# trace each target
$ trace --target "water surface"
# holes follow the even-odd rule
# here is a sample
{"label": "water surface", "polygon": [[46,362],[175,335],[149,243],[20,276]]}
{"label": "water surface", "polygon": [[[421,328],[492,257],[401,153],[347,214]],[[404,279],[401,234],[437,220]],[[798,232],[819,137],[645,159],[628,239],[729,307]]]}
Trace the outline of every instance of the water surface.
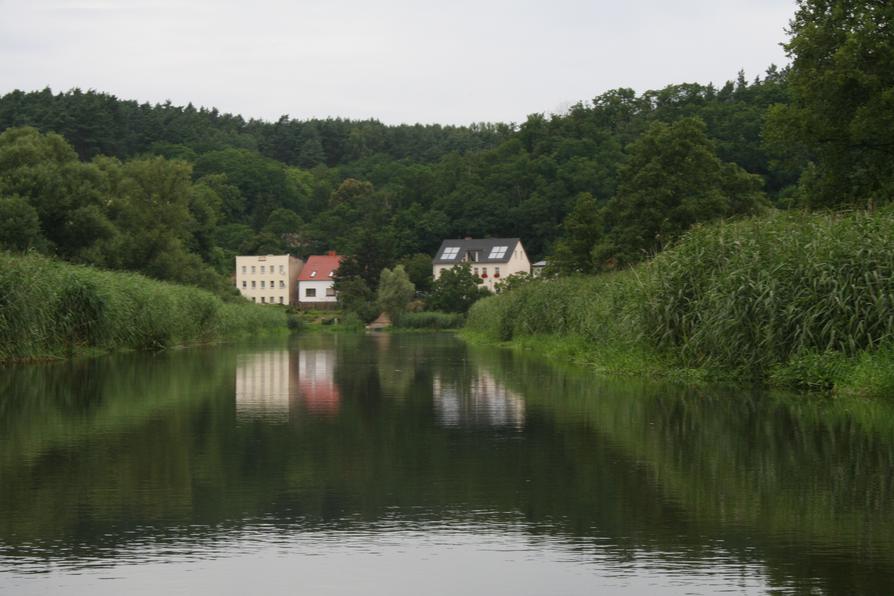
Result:
{"label": "water surface", "polygon": [[535,594],[892,593],[894,566],[894,412],[888,403],[783,397],[739,390],[691,389],[633,379],[609,379],[500,350],[471,348],[450,335],[311,335],[238,345],[0,369],[0,593],[144,594]]}

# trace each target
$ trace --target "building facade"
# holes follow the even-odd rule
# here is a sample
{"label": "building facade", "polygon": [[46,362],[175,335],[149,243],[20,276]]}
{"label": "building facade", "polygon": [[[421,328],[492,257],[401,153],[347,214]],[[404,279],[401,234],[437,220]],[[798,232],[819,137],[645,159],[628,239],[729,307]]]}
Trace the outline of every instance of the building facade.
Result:
{"label": "building facade", "polygon": [[499,238],[477,239],[467,238],[444,240],[433,260],[433,275],[436,280],[444,270],[463,264],[469,264],[471,272],[481,280],[483,286],[492,292],[501,280],[515,273],[531,273],[531,265],[519,238]]}
{"label": "building facade", "polygon": [[236,256],[236,285],[242,295],[256,303],[290,305],[297,303],[297,281],[304,265],[303,261],[289,255],[268,255],[264,256]]}
{"label": "building facade", "polygon": [[334,276],[339,267],[342,257],[331,251],[326,255],[315,255],[308,258],[307,262],[298,278],[298,304],[305,308],[319,307],[324,308],[333,308],[338,301],[334,287]]}

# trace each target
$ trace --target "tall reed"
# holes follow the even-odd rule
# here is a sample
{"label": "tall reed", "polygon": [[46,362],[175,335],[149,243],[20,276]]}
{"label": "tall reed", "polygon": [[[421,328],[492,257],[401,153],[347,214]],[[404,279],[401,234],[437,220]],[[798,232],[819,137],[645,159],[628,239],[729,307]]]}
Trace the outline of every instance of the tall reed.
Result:
{"label": "tall reed", "polygon": [[160,349],[175,345],[208,341],[268,328],[285,327],[285,313],[280,309],[249,304],[225,303],[212,293],[195,288],[156,281],[136,274],[104,271],[70,264],[37,255],[15,255],[0,252],[0,361],[62,356],[78,349]]}
{"label": "tall reed", "polygon": [[[884,348],[894,346],[894,207],[873,213],[833,214],[777,213],[741,221],[716,223],[695,228],[671,248],[636,269],[606,275],[570,277],[536,282],[475,304],[469,313],[466,327],[496,341],[553,334],[586,344],[594,351],[641,349],[646,356],[655,355],[681,369],[709,369],[759,380],[773,377],[787,384],[819,388],[873,375],[852,373],[859,359],[865,372],[870,360],[876,370],[894,351]],[[872,382],[880,388],[894,384],[893,374]]]}
{"label": "tall reed", "polygon": [[698,366],[715,365],[763,375],[772,367],[799,355],[835,353],[848,357],[876,349],[894,339],[894,213],[890,209],[879,213],[856,213],[847,215],[784,213],[732,223],[699,227],[689,232],[675,248],[658,256],[649,266],[652,290],[644,304],[643,323],[645,335],[659,347],[674,349],[685,363]]}

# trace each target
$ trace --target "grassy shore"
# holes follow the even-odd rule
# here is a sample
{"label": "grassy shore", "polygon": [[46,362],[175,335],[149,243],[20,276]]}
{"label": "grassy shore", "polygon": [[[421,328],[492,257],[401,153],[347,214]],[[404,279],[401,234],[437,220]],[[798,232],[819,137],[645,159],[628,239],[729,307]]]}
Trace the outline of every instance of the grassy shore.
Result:
{"label": "grassy shore", "polygon": [[469,314],[466,333],[470,338],[539,351],[549,356],[589,364],[607,372],[758,383],[804,389],[881,396],[894,395],[894,210],[844,215],[785,213],[695,228],[675,246],[642,266],[624,272],[540,281],[475,304]]}
{"label": "grassy shore", "polygon": [[208,291],[156,281],[136,274],[104,271],[70,264],[40,256],[0,253],[0,362],[66,357],[76,353],[102,352],[126,349],[155,350],[181,345],[210,342],[265,330],[286,328],[285,310],[240,302],[227,303]]}

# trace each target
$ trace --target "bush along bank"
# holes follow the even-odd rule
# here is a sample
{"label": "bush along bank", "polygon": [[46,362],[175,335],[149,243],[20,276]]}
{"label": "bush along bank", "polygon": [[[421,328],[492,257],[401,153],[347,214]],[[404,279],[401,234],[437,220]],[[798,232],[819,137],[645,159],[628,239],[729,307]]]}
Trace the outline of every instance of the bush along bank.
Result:
{"label": "bush along bank", "polygon": [[674,246],[642,266],[622,272],[589,277],[569,277],[532,283],[503,295],[485,299],[471,308],[466,326],[469,336],[527,346],[561,357],[591,363],[606,371],[679,375],[691,378],[723,378],[797,388],[874,395],[894,395],[894,210],[890,208],[877,212],[842,215],[787,213],[697,227]]}
{"label": "bush along bank", "polygon": [[137,274],[104,271],[70,264],[40,256],[0,253],[0,362],[59,357],[90,350],[109,351],[121,349],[156,350],[179,345],[208,342],[269,329],[286,328],[285,310],[240,302],[228,303],[208,291],[152,280]]}

